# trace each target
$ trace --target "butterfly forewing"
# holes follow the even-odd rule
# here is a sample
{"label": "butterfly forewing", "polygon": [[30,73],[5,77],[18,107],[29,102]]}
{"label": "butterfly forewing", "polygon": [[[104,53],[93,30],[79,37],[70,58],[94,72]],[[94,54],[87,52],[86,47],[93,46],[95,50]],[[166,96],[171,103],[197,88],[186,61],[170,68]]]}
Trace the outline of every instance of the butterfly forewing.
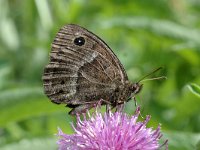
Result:
{"label": "butterfly forewing", "polygon": [[98,37],[92,33],[85,29],[79,26],[70,24],[63,27],[57,34],[52,44],[50,56],[50,63],[45,67],[43,79],[45,92],[48,97],[55,103],[65,103],[69,105],[81,105],[87,102],[93,102],[97,101],[101,99],[109,99],[113,94],[119,85],[124,85],[128,79],[123,67],[118,59],[109,47]]}

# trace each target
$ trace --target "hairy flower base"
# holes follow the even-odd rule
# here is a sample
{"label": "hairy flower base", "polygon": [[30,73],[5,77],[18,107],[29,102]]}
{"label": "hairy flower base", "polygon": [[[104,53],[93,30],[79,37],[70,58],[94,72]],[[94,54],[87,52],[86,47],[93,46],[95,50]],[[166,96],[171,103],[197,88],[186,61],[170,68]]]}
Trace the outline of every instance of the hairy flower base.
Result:
{"label": "hairy flower base", "polygon": [[77,115],[77,122],[76,127],[72,124],[75,134],[71,135],[64,134],[60,128],[58,135],[60,138],[58,142],[59,150],[155,150],[160,148],[165,144],[167,150],[167,141],[162,145],[159,144],[159,141],[162,136],[160,132],[160,124],[155,131],[151,128],[147,128],[146,125],[150,119],[150,116],[147,116],[143,122],[137,122],[138,117],[140,113],[139,106],[134,114],[131,118],[126,114],[122,112],[117,112],[113,113],[110,111],[103,115],[96,110],[96,111],[91,117],[88,111],[88,120],[85,113],[83,116],[85,119],[81,120],[79,115]]}

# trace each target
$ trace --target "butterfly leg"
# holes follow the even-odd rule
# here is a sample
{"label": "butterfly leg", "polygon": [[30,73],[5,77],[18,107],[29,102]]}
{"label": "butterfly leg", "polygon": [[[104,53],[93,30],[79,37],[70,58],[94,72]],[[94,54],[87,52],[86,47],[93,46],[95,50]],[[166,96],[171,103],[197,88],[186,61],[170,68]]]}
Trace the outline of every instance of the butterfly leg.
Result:
{"label": "butterfly leg", "polygon": [[137,107],[138,106],[137,101],[135,95],[133,98],[135,103],[135,107]]}
{"label": "butterfly leg", "polygon": [[88,110],[96,106],[96,102],[94,103],[90,103],[82,105],[79,105],[72,109],[69,113],[71,115],[81,114],[86,112]]}
{"label": "butterfly leg", "polygon": [[78,105],[67,105],[68,107],[73,108],[69,113],[71,115],[79,114],[84,113],[88,110],[94,107],[96,107],[100,108],[103,102],[106,103],[106,108],[110,109],[110,107],[108,105],[112,104],[111,103],[103,99],[98,100],[100,101],[96,101],[84,102],[84,104]]}
{"label": "butterfly leg", "polygon": [[116,112],[123,112],[125,107],[125,101],[124,103],[118,104],[116,107]]}
{"label": "butterfly leg", "polygon": [[111,107],[110,104],[106,104],[106,111],[107,113],[111,111]]}

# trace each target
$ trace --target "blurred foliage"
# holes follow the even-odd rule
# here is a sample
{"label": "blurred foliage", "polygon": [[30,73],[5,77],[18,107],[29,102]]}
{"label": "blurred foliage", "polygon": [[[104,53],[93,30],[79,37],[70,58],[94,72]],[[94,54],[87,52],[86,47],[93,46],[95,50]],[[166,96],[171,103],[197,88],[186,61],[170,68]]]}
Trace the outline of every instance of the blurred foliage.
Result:
{"label": "blurred foliage", "polygon": [[196,84],[189,84],[188,87],[192,93],[199,97],[200,97],[200,86],[199,86]]}
{"label": "blurred foliage", "polygon": [[[67,133],[73,133],[69,123],[73,121],[73,117],[66,114],[70,110],[62,106],[55,105],[50,102],[43,93],[41,78],[45,64],[48,62],[48,55],[51,43],[57,31],[64,25],[70,23],[75,23],[85,27],[100,36],[112,48],[123,64],[128,74],[130,80],[134,82],[154,69],[160,66],[165,67],[162,71],[154,75],[155,77],[164,75],[169,79],[144,82],[144,87],[141,93],[137,96],[138,102],[142,107],[142,115],[151,114],[152,118],[149,125],[156,127],[161,122],[164,137],[169,139],[169,150],[199,149],[200,137],[200,43],[200,0],[194,0],[117,0],[104,1],[100,0],[93,1],[85,0],[31,0],[27,1],[13,0],[0,0],[0,149],[5,150],[18,149],[22,150],[29,149],[56,149],[56,138],[54,134],[57,133],[57,127],[62,128]],[[126,111],[131,114],[135,109],[133,100],[126,107]]]}

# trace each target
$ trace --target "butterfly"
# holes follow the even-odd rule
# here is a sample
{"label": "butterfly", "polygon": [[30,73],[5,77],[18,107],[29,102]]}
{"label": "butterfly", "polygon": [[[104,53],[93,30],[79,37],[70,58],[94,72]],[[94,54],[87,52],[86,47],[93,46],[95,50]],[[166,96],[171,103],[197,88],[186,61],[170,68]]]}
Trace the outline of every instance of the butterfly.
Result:
{"label": "butterfly", "polygon": [[61,28],[57,34],[52,44],[51,49],[50,56],[50,60],[49,64],[45,67],[44,72],[42,79],[43,79],[44,91],[45,93],[51,101],[57,104],[66,104],[66,106],[73,109],[68,113],[72,115],[79,113],[79,114],[85,112],[85,110],[92,108],[98,101],[102,99],[102,105],[108,104],[114,107],[121,105],[125,102],[129,101],[132,96],[140,92],[142,86],[139,82],[133,83],[128,80],[128,77],[124,68],[117,57],[108,45],[101,39],[97,35],[78,25],[72,24],[68,24]]}

